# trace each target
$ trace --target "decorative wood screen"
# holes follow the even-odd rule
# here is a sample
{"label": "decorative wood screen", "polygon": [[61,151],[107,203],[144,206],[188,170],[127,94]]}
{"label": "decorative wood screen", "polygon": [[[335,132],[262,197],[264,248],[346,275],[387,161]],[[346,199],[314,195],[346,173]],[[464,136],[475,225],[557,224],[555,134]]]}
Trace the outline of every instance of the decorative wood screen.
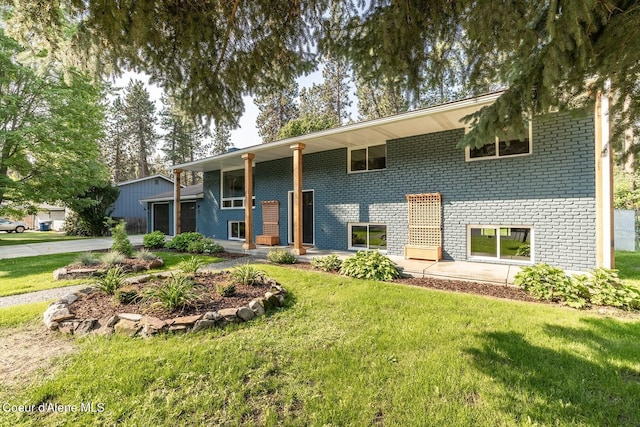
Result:
{"label": "decorative wood screen", "polygon": [[442,235],[442,216],[441,193],[430,193],[428,194],[410,194],[406,195],[408,203],[408,220],[409,224],[408,235],[408,244],[405,248],[405,257],[410,258],[433,259],[439,260],[441,257]]}
{"label": "decorative wood screen", "polygon": [[262,201],[263,234],[263,235],[279,237],[279,202],[276,200],[271,200],[269,201]]}

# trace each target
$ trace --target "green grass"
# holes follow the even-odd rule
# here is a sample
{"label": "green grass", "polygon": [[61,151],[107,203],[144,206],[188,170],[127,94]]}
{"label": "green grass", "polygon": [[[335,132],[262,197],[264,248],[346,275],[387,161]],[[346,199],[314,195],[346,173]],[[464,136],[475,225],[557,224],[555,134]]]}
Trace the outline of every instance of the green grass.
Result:
{"label": "green grass", "polygon": [[0,308],[0,328],[16,327],[37,319],[42,317],[45,310],[49,306],[50,302],[38,302],[40,303],[25,304],[14,306]]}
{"label": "green grass", "polygon": [[[56,269],[72,263],[78,254],[74,253],[65,253],[40,256],[6,259],[0,259],[0,296],[5,296],[56,288],[78,284],[92,282],[92,279],[65,280],[55,281],[51,273]],[[191,256],[187,254],[179,254],[171,252],[156,252],[164,261],[164,266],[151,272],[176,268],[183,258]],[[216,257],[198,256],[210,263],[222,261],[222,259]]]}
{"label": "green grass", "polygon": [[619,271],[618,273],[620,278],[626,283],[640,288],[640,252],[615,251],[615,266]]}
{"label": "green grass", "polygon": [[69,240],[85,239],[85,237],[73,236],[66,236],[64,233],[51,231],[49,232],[36,232],[14,233],[0,233],[0,246],[4,246],[28,244],[38,243],[53,242]]}
{"label": "green grass", "polygon": [[445,426],[577,425],[581,426],[640,425],[640,322],[622,321],[555,306],[516,302],[353,279],[332,275],[259,265],[292,292],[288,308],[246,324],[219,331],[145,339],[91,337],[80,340],[80,352],[64,361],[62,370],[48,379],[0,391],[0,401],[15,404],[49,402],[63,405],[104,404],[104,411],[95,413],[3,414],[5,425],[133,426],[146,425],[169,426],[215,425],[370,426],[440,425]]}

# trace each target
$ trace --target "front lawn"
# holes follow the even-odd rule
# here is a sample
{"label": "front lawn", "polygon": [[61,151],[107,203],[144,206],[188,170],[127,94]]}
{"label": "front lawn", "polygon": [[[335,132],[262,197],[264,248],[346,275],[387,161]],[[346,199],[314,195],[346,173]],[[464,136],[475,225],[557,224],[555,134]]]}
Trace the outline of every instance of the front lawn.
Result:
{"label": "front lawn", "polygon": [[640,252],[615,251],[615,266],[619,271],[619,276],[625,283],[633,285],[640,288]]}
{"label": "front lawn", "polygon": [[[0,259],[0,296],[5,296],[56,288],[91,282],[91,279],[66,280],[54,280],[52,274],[54,270],[72,263],[79,254],[75,253],[66,253],[8,259]],[[191,255],[172,252],[154,252],[164,260],[164,266],[151,272],[175,268],[183,260]],[[222,258],[198,255],[209,263],[221,262]]]}
{"label": "front lawn", "polygon": [[342,277],[275,266],[259,266],[292,292],[288,308],[239,326],[195,334],[164,336],[148,340],[117,337],[91,337],[80,340],[80,352],[61,362],[62,369],[45,380],[0,389],[0,401],[12,404],[49,403],[99,408],[104,410],[38,414],[2,413],[7,425],[120,425],[124,426],[263,425],[405,426],[410,425],[462,426],[529,425],[640,425],[640,322],[608,318],[557,306],[501,300]]}
{"label": "front lawn", "polygon": [[61,232],[48,231],[50,232],[36,232],[14,233],[0,233],[0,246],[4,246],[28,244],[38,243],[53,242],[71,240],[86,239],[86,237],[72,236],[67,236]]}

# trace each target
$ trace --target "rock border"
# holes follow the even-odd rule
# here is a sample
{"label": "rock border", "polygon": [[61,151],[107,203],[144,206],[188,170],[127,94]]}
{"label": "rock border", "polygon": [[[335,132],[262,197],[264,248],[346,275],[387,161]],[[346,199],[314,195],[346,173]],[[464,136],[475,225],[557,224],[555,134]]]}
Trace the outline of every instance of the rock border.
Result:
{"label": "rock border", "polygon": [[[69,270],[66,265],[53,271],[53,276],[54,280],[68,280],[94,277],[105,273],[109,268],[103,267],[90,267],[80,268]],[[156,258],[145,263],[147,264],[139,264],[140,268],[136,271],[143,271],[161,267],[165,264],[161,258]]]}
{"label": "rock border", "polygon": [[[114,334],[118,334],[130,336],[150,337],[160,333],[171,332],[195,332],[216,327],[222,328],[230,324],[247,322],[273,309],[284,306],[288,291],[273,278],[264,278],[264,283],[270,286],[270,291],[266,292],[264,297],[252,299],[247,305],[235,308],[229,308],[207,312],[201,315],[183,316],[165,320],[150,316],[134,313],[119,313],[107,318],[97,319],[93,318],[85,319],[77,319],[68,307],[80,298],[97,291],[96,287],[88,287],[67,295],[59,300],[50,304],[43,316],[44,325],[50,330],[57,330],[62,333],[81,336],[91,334],[108,336]],[[132,281],[143,281],[148,280],[148,275],[128,279]]]}

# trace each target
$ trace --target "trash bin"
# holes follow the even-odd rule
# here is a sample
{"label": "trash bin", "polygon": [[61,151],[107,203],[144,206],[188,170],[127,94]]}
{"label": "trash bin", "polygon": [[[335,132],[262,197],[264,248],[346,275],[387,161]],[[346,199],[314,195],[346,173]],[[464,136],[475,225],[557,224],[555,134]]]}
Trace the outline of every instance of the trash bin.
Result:
{"label": "trash bin", "polygon": [[44,222],[40,222],[40,226],[39,230],[42,231],[50,231],[50,227],[51,223],[50,221],[42,221]]}

